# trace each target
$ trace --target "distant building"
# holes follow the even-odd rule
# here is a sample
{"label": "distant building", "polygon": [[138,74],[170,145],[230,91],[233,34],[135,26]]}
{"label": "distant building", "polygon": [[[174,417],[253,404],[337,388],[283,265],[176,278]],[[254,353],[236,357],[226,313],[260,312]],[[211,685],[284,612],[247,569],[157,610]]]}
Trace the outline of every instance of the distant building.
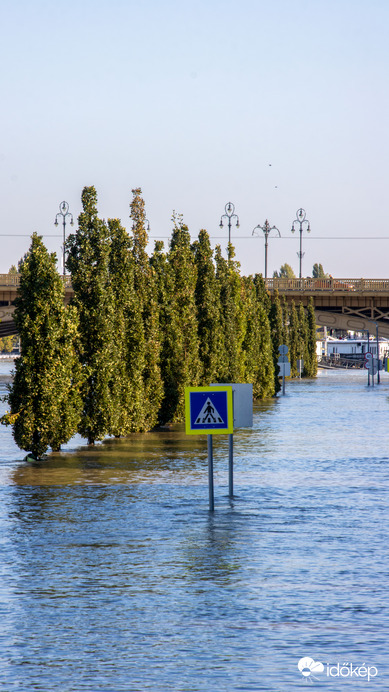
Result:
{"label": "distant building", "polygon": [[[372,353],[373,357],[377,357],[377,343],[376,339],[358,338],[336,339],[330,337],[322,341],[322,355],[330,357],[339,358],[361,359],[368,352]],[[378,356],[381,360],[389,355],[389,342],[387,339],[379,338],[379,354]]]}

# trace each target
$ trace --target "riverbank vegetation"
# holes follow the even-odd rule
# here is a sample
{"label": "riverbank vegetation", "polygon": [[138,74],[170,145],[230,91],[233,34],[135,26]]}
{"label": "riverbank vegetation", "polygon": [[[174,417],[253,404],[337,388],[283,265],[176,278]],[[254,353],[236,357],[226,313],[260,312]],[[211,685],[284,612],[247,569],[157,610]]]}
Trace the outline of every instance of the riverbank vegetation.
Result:
{"label": "riverbank vegetation", "polygon": [[87,186],[82,193],[82,207],[77,230],[66,241],[67,267],[71,275],[74,295],[71,305],[65,307],[63,282],[57,272],[55,255],[47,252],[40,237],[34,234],[29,251],[20,264],[21,283],[15,313],[21,344],[21,356],[16,365],[15,377],[8,396],[10,409],[1,422],[12,425],[15,442],[38,459],[49,447],[56,451],[77,432],[91,444],[108,436],[123,436],[184,419],[184,387],[221,382],[251,382],[256,399],[274,396],[280,388],[277,362],[281,343],[289,347],[292,376],[297,376],[297,360],[304,360],[303,376],[314,377],[317,371],[316,334],[313,305],[306,311],[303,306],[281,302],[277,292],[271,300],[261,275],[243,277],[231,244],[225,259],[219,245],[212,249],[207,231],[202,229],[194,243],[181,215],[173,214],[171,238],[168,247],[158,240],[150,257],[146,251],[148,240],[144,200],[140,188],[134,189],[130,209],[133,230],[129,235],[118,219],[102,220],[98,214],[96,189]]}

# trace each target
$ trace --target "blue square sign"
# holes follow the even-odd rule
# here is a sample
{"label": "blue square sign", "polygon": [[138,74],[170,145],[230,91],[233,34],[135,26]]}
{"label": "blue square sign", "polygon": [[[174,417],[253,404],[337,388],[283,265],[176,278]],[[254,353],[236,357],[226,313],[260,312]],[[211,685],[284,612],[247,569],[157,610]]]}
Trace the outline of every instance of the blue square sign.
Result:
{"label": "blue square sign", "polygon": [[231,387],[194,387],[185,389],[186,431],[187,434],[229,434],[233,432],[233,422],[232,391]]}

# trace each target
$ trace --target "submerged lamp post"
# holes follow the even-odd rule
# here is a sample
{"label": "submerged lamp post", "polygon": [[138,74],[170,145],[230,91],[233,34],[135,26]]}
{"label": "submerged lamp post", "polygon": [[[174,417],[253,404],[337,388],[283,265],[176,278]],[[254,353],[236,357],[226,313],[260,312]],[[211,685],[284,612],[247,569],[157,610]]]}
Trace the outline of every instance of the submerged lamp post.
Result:
{"label": "submerged lamp post", "polygon": [[66,235],[65,231],[66,225],[66,217],[69,216],[70,218],[70,225],[74,226],[73,219],[73,215],[69,211],[69,207],[68,202],[64,201],[59,205],[60,211],[56,215],[54,224],[58,227],[58,217],[62,215],[63,231],[63,276],[65,277],[66,272],[65,265],[65,245]]}
{"label": "submerged lamp post", "polygon": [[225,213],[221,216],[220,225],[219,223],[220,228],[223,228],[223,218],[228,219],[229,238],[228,243],[228,259],[230,259],[231,232],[232,221],[234,218],[236,227],[239,228],[239,218],[237,214],[235,214],[235,208],[233,203],[230,202],[225,205]]}
{"label": "submerged lamp post", "polygon": [[262,226],[258,224],[252,231],[252,235],[259,235],[259,233],[256,233],[257,229],[262,230],[264,234],[265,240],[265,271],[264,278],[267,279],[267,264],[268,242],[268,238],[270,234],[273,230],[277,231],[278,237],[282,237],[279,230],[276,226],[269,227],[271,226],[266,218],[264,225]]}
{"label": "submerged lamp post", "polygon": [[295,226],[296,223],[299,224],[300,242],[300,249],[298,253],[299,261],[299,278],[302,279],[302,259],[305,253],[302,252],[302,235],[304,228],[309,234],[310,230],[310,224],[308,220],[306,220],[306,213],[304,209],[301,208],[296,211],[296,218],[292,224],[291,232],[294,233],[296,229]]}

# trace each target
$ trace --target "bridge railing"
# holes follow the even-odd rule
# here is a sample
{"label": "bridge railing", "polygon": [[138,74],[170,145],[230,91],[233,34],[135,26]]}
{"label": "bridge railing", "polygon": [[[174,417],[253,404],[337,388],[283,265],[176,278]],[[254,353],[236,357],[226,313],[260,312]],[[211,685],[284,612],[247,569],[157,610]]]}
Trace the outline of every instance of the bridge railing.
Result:
{"label": "bridge railing", "polygon": [[[13,287],[11,286],[20,287],[20,274],[0,274],[0,287]],[[64,279],[61,275],[61,277],[65,283],[65,287],[71,287],[71,276],[66,275]]]}
{"label": "bridge railing", "polygon": [[[348,292],[380,292],[389,291],[389,279],[340,278],[318,278],[309,277],[305,278],[269,278],[265,280],[265,284],[268,290],[273,291],[277,289],[281,292],[331,292],[335,291]],[[0,287],[18,287],[20,284],[20,274],[0,274]],[[64,277],[65,287],[71,288],[71,276]]]}
{"label": "bridge railing", "polygon": [[272,291],[277,290],[282,293],[290,291],[291,292],[332,292],[336,291],[347,292],[378,292],[389,291],[389,279],[367,279],[361,278],[357,279],[349,278],[318,278],[308,277],[306,278],[271,278],[265,280],[265,284],[268,290]]}

